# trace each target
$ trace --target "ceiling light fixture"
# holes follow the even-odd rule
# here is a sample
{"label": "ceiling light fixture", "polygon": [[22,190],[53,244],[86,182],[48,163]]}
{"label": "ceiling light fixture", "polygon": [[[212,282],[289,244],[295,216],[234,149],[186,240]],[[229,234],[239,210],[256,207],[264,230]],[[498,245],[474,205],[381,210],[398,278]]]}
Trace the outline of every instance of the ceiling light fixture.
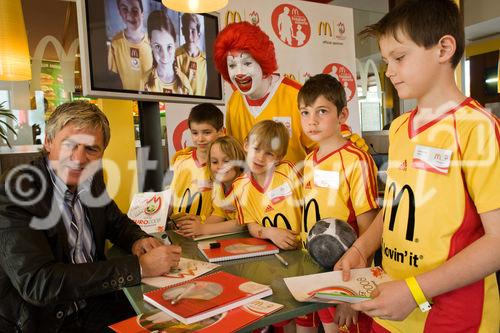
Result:
{"label": "ceiling light fixture", "polygon": [[229,0],[162,0],[163,5],[168,8],[175,11],[179,12],[188,13],[206,13],[218,11],[227,6]]}
{"label": "ceiling light fixture", "polygon": [[28,43],[21,4],[21,0],[15,0],[3,1],[0,1],[0,80],[5,81],[19,81],[32,80],[30,58]]}

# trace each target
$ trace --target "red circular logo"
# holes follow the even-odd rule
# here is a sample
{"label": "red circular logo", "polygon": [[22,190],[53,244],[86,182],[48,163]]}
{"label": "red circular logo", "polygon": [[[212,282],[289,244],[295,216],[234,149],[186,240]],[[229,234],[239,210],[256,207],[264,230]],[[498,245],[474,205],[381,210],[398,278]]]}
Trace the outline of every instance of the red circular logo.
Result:
{"label": "red circular logo", "polygon": [[189,128],[188,124],[188,120],[187,119],[185,120],[180,122],[174,130],[173,137],[173,144],[176,151],[178,151],[185,148],[190,145],[191,140]]}
{"label": "red circular logo", "polygon": [[278,38],[285,44],[291,47],[301,47],[308,43],[311,34],[311,30],[309,22],[306,16],[300,9],[293,5],[289,4],[281,4],[274,9],[272,14],[271,21],[273,29]]}
{"label": "red circular logo", "polygon": [[341,64],[337,63],[331,63],[326,66],[323,70],[323,74],[329,74],[337,79],[343,86],[345,90],[347,103],[353,98],[356,91],[356,86],[354,78],[352,74],[348,68]]}

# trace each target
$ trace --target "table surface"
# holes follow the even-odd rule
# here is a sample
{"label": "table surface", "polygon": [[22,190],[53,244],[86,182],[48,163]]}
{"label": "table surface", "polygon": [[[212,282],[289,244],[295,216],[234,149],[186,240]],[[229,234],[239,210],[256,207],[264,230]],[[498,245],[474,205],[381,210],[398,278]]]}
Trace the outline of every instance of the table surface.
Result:
{"label": "table surface", "polygon": [[[281,251],[280,255],[290,264],[286,267],[280,263],[276,257],[272,255],[220,262],[221,267],[214,271],[221,270],[250,279],[255,282],[268,285],[272,288],[274,294],[264,299],[284,305],[284,309],[269,315],[246,327],[240,332],[250,332],[255,329],[316,311],[330,305],[319,303],[302,303],[295,300],[284,283],[283,278],[288,277],[318,273],[325,271],[310,257],[306,251],[299,250]],[[124,292],[137,314],[152,312],[156,308],[143,301],[143,294],[157,288],[144,284],[132,287],[124,288]],[[182,257],[207,261],[197,248],[197,242],[181,236],[171,231],[167,231],[172,243],[182,247]],[[112,246],[107,255],[116,256],[125,253],[120,249]],[[221,237],[216,239],[230,238],[249,237],[249,233],[240,233]]]}

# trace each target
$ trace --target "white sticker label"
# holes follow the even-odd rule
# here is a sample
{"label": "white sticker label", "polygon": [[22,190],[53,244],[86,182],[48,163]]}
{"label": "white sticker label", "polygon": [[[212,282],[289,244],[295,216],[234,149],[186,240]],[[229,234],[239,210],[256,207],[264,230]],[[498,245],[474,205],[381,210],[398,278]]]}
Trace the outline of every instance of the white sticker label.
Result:
{"label": "white sticker label", "polygon": [[424,170],[440,174],[446,174],[448,173],[451,160],[452,151],[448,150],[424,146],[420,145],[417,145],[414,152],[412,166],[415,168]]}
{"label": "white sticker label", "polygon": [[326,188],[339,189],[340,177],[339,172],[335,171],[316,170],[315,168],[314,173],[314,185],[318,187]]}
{"label": "white sticker label", "polygon": [[267,195],[273,204],[274,203],[278,202],[284,199],[292,194],[291,186],[287,183],[284,184],[268,192]]}

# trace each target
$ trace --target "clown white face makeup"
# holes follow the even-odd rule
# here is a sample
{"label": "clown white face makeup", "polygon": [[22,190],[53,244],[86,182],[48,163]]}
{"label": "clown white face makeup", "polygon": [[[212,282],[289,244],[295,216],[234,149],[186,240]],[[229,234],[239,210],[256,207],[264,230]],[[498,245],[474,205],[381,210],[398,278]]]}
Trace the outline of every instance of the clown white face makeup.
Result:
{"label": "clown white face makeup", "polygon": [[263,72],[261,67],[257,62],[250,54],[245,52],[236,51],[228,53],[227,59],[228,73],[231,81],[243,95],[247,95],[251,99],[257,99],[264,96],[261,96],[264,84]]}

